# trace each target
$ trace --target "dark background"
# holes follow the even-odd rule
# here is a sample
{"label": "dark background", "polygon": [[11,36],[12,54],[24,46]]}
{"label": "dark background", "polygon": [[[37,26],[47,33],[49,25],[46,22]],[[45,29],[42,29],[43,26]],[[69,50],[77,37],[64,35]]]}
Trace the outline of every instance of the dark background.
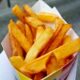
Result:
{"label": "dark background", "polygon": [[[56,6],[59,11],[65,20],[69,23],[73,24],[73,28],[77,33],[80,37],[80,0],[44,0],[45,2],[51,6],[51,7]],[[0,0],[0,43],[6,34],[7,32],[7,25],[10,19],[13,18],[15,21],[16,17],[12,15],[11,11],[11,7],[15,5],[15,4],[19,4],[21,6],[26,3],[32,6],[37,0]],[[80,80],[80,62],[79,64],[80,60],[80,55],[79,57],[78,64],[77,75],[76,80]],[[0,53],[2,50],[2,48],[0,44]]]}

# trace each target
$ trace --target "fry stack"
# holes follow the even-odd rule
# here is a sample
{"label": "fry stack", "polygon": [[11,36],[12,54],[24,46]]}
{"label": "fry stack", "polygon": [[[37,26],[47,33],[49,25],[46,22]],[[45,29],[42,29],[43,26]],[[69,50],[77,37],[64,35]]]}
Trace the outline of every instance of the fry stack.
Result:
{"label": "fry stack", "polygon": [[[61,18],[60,18],[56,15],[52,13],[44,12],[40,12],[42,13],[36,14],[27,4],[22,7],[24,8],[21,8],[17,5],[15,5],[12,9],[13,14],[18,18],[16,22],[13,21],[15,20],[10,20],[10,21],[8,25],[9,34],[10,42],[12,50],[12,57],[11,55],[10,60],[13,65],[17,70],[21,72],[25,75],[33,79],[34,80],[39,80],[51,73],[59,69],[69,62],[73,57],[73,55],[74,53],[79,51],[80,49],[80,38],[73,40],[72,39],[70,35],[66,35],[66,34],[72,26],[71,24],[65,24]],[[49,27],[51,26],[46,25],[47,23],[54,24],[54,28]],[[68,57],[72,56],[71,57],[71,58]]]}

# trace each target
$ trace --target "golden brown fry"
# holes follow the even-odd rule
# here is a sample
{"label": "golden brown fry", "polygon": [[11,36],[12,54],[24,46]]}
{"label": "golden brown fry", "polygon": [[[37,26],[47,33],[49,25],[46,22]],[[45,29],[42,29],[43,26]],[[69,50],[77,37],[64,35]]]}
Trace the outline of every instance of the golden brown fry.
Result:
{"label": "golden brown fry", "polygon": [[58,70],[59,69],[63,66],[64,66],[66,62],[65,61],[64,59],[62,60],[57,61],[54,57],[55,56],[51,56],[48,62],[46,67],[47,69],[46,68],[47,72],[47,75]]}
{"label": "golden brown fry", "polygon": [[17,56],[19,56],[23,57],[23,50],[18,42],[14,37],[12,34],[13,33],[9,33],[10,40],[12,49],[12,55]]}
{"label": "golden brown fry", "polygon": [[28,50],[30,49],[31,45],[28,40],[24,35],[19,29],[15,23],[13,22],[15,21],[10,20],[10,24],[7,26],[9,27],[11,31],[13,36],[14,36],[19,43],[20,45],[25,51],[27,53]]}
{"label": "golden brown fry", "polygon": [[61,19],[57,17],[54,22],[55,26],[53,30],[54,30],[54,33],[51,39],[46,46],[41,53],[41,55],[46,54],[44,53],[48,52],[48,50],[54,40],[59,33],[62,28],[63,24],[64,24],[62,20]]}
{"label": "golden brown fry", "polygon": [[23,57],[23,50],[18,42],[12,34],[12,31],[10,27],[8,28],[9,32],[9,36],[12,49],[12,55],[20,56]]}
{"label": "golden brown fry", "polygon": [[55,30],[55,31],[53,39],[57,36],[62,28],[62,27],[64,24],[65,23],[61,20],[63,19],[60,19],[58,16],[55,20],[54,25],[55,23],[55,28],[54,26]]}
{"label": "golden brown fry", "polygon": [[32,46],[28,52],[25,60],[27,62],[29,62],[36,58],[42,50],[46,45],[51,38],[53,34],[54,31],[49,27],[47,27],[44,31],[42,35],[41,35],[39,39],[36,40],[36,41]]}
{"label": "golden brown fry", "polygon": [[26,5],[23,6],[23,8],[27,15],[34,17],[38,18],[37,17],[37,16],[30,7],[30,6],[26,4]]}
{"label": "golden brown fry", "polygon": [[54,56],[55,56],[57,60],[64,59],[73,54],[76,52],[80,51],[80,38],[79,38],[75,40],[67,43],[65,44],[64,44],[58,48],[57,47],[54,51],[53,49]]}
{"label": "golden brown fry", "polygon": [[25,26],[26,35],[27,37],[29,42],[31,43],[29,44],[33,44],[33,36],[29,27],[26,23]]}
{"label": "golden brown fry", "polygon": [[71,25],[69,24],[64,24],[64,25],[60,32],[54,40],[51,45],[49,49],[48,48],[48,52],[54,49],[59,46],[62,41],[64,36],[66,33],[71,27]]}
{"label": "golden brown fry", "polygon": [[14,14],[15,15],[22,21],[25,22],[25,19],[26,15],[18,5],[15,5],[12,9],[12,11]]}
{"label": "golden brown fry", "polygon": [[51,13],[46,12],[42,12],[38,14],[38,18],[42,21],[46,22],[53,23],[57,17],[56,15]]}
{"label": "golden brown fry", "polygon": [[35,41],[43,34],[44,30],[45,29],[41,26],[39,26],[36,31],[36,36]]}
{"label": "golden brown fry", "polygon": [[25,19],[26,23],[30,25],[31,27],[36,28],[39,26],[43,26],[44,25],[43,22],[42,22],[36,18],[32,17],[26,17]]}
{"label": "golden brown fry", "polygon": [[33,60],[34,61],[29,62],[21,67],[20,70],[22,72],[26,74],[26,73],[33,74],[39,73],[39,72],[47,70],[46,69],[46,64],[51,55],[51,52],[47,54]]}
{"label": "golden brown fry", "polygon": [[23,23],[19,20],[16,22],[18,28],[21,30],[24,35],[25,35],[25,27]]}
{"label": "golden brown fry", "polygon": [[72,41],[72,37],[70,35],[66,35],[64,38],[62,43],[64,44],[69,42]]}
{"label": "golden brown fry", "polygon": [[14,67],[19,70],[19,68],[23,66],[24,65],[24,61],[23,61],[22,57],[18,56],[14,56],[10,57],[10,60]]}

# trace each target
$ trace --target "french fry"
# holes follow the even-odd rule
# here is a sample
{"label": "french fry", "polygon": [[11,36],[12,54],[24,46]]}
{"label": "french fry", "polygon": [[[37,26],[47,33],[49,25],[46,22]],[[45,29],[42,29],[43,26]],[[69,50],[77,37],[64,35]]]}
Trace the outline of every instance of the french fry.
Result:
{"label": "french fry", "polygon": [[41,36],[44,31],[44,28],[41,26],[39,26],[36,31],[36,36],[35,41]]}
{"label": "french fry", "polygon": [[16,39],[19,43],[20,45],[25,51],[27,53],[31,46],[31,45],[28,40],[24,35],[19,29],[16,24],[15,24],[13,20],[10,20],[10,24],[8,26],[10,29],[12,33],[12,34]]}
{"label": "french fry", "polygon": [[53,49],[54,56],[55,56],[57,60],[64,59],[68,57],[76,52],[80,51],[80,38],[77,39],[72,41],[62,45],[62,46],[59,47],[54,50]]}
{"label": "french fry", "polygon": [[29,43],[30,41],[31,46],[33,43],[33,36],[31,31],[28,25],[26,24],[25,23],[25,27],[26,35],[27,36]]}
{"label": "french fry", "polygon": [[55,23],[55,28],[54,26],[55,30],[55,31],[53,39],[57,36],[62,28],[62,27],[64,24],[65,23],[61,20],[63,19],[60,19],[58,16],[55,20],[54,25]]}
{"label": "french fry", "polygon": [[14,67],[19,70],[19,68],[23,66],[24,64],[24,62],[21,56],[14,56],[10,57],[10,60]]}
{"label": "french fry", "polygon": [[41,72],[36,74],[35,73],[34,80],[40,80],[44,77],[46,76],[44,72]]}
{"label": "french fry", "polygon": [[64,25],[60,32],[52,43],[49,49],[48,48],[48,52],[58,47],[62,41],[64,36],[66,33],[71,27],[71,25],[69,24],[64,24]]}
{"label": "french fry", "polygon": [[54,57],[55,56],[51,56],[48,62],[46,67],[47,73],[47,75],[53,72],[55,72],[63,66],[66,64],[64,63],[66,63],[64,59],[62,60],[57,61]]}
{"label": "french fry", "polygon": [[21,30],[24,35],[25,35],[25,27],[23,23],[19,20],[16,22],[18,28]]}
{"label": "french fry", "polygon": [[23,50],[16,39],[15,38],[12,34],[12,31],[10,27],[8,29],[9,33],[9,37],[12,49],[12,55],[16,56],[14,55],[19,56],[23,57]]}
{"label": "french fry", "polygon": [[55,26],[53,30],[54,30],[54,33],[51,39],[46,46],[46,49],[45,47],[42,53],[41,51],[41,55],[44,55],[47,51],[48,53],[48,50],[54,40],[59,33],[62,28],[62,27],[64,23],[63,22],[60,18],[56,18],[55,22]]}
{"label": "french fry", "polygon": [[27,63],[20,68],[20,71],[26,74],[26,73],[33,74],[40,73],[38,72],[45,71],[46,70],[46,66],[47,62],[49,59],[51,55],[51,52],[47,54],[35,59],[32,61],[28,63]]}
{"label": "french fry", "polygon": [[66,35],[64,38],[62,43],[64,44],[69,42],[73,40],[72,39],[70,35]]}
{"label": "french fry", "polygon": [[13,33],[9,33],[10,40],[12,49],[12,55],[15,56],[19,56],[23,57],[23,50],[16,39],[14,37],[12,34]]}
{"label": "french fry", "polygon": [[12,11],[14,14],[15,15],[22,21],[25,22],[25,19],[26,15],[18,5],[15,5],[12,9]]}
{"label": "french fry", "polygon": [[37,41],[36,39],[36,41],[32,46],[28,52],[25,60],[27,62],[29,62],[36,58],[45,46],[51,38],[54,32],[50,27],[47,27],[44,31],[43,33]]}
{"label": "french fry", "polygon": [[41,21],[46,22],[53,23],[57,17],[56,15],[51,13],[46,12],[42,12],[38,14],[38,17]]}
{"label": "french fry", "polygon": [[23,6],[23,8],[27,15],[28,14],[30,16],[38,18],[37,17],[37,16],[30,7],[30,6],[26,4],[26,5]]}
{"label": "french fry", "polygon": [[42,22],[36,18],[32,17],[26,17],[25,19],[26,23],[35,28],[37,28],[39,26],[44,26],[43,22]]}

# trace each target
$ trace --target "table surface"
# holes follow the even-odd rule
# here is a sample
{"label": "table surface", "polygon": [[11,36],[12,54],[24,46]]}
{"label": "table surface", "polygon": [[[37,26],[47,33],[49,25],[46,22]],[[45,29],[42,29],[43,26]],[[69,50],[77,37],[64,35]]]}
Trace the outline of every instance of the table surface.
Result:
{"label": "table surface", "polygon": [[[80,0],[45,0],[51,7],[56,6],[59,11],[65,20],[69,23],[73,24],[73,28],[78,35],[80,36]],[[11,8],[10,9],[8,2],[7,4],[6,0],[0,0],[1,1],[3,2],[0,2],[0,42],[1,42],[7,32],[7,25],[10,19],[12,18],[12,19],[16,20],[16,18],[11,12]],[[10,5],[11,7],[16,4],[16,3],[20,5],[21,6],[25,3],[29,3],[27,4],[32,5],[38,0],[10,0]],[[79,61],[80,63],[80,56],[79,54],[78,64],[77,75],[76,80],[80,80],[79,78],[80,74],[80,66],[79,68],[80,64]],[[0,44],[0,53],[2,50],[2,48]]]}

